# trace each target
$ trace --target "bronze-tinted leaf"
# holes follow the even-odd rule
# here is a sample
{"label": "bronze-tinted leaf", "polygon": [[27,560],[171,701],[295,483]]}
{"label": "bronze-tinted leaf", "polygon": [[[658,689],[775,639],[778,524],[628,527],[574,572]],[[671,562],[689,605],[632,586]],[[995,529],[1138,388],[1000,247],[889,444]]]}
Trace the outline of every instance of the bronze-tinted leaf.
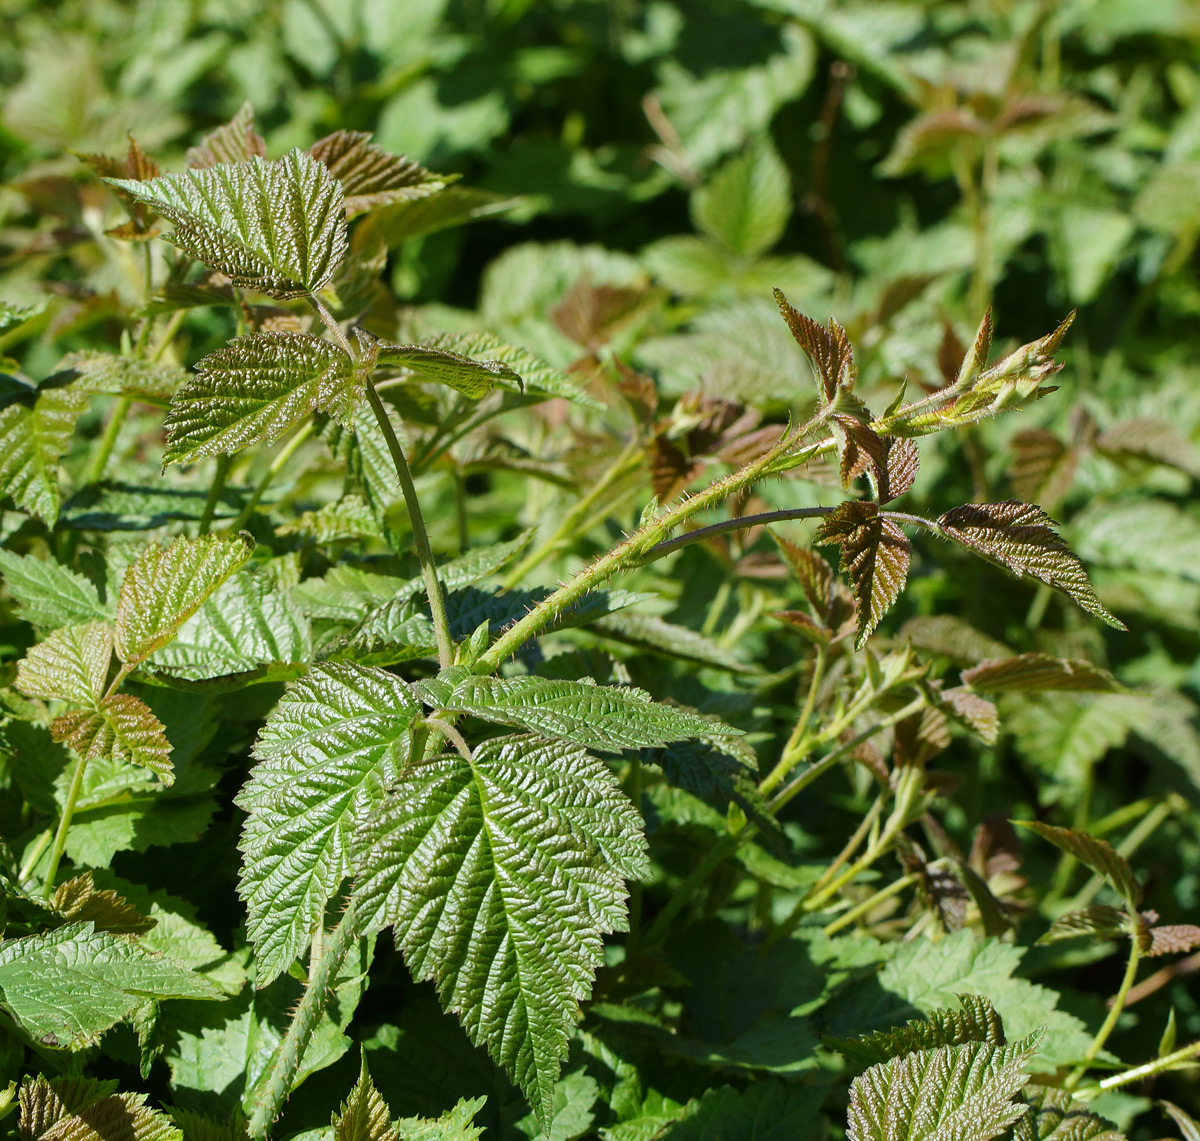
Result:
{"label": "bronze-tinted leaf", "polygon": [[1125,692],[1125,688],[1107,671],[1087,661],[1058,658],[1048,654],[1030,653],[1007,658],[988,659],[961,673],[963,683],[975,689],[995,692],[1028,691]]}
{"label": "bronze-tinted leaf", "polygon": [[896,523],[880,516],[874,503],[851,501],[840,505],[824,520],[815,537],[817,544],[836,544],[841,549],[841,568],[850,576],[858,606],[858,629],[855,648],[860,648],[899,595],[905,583],[910,559],[908,539]]}
{"label": "bronze-tinted leaf", "polygon": [[1105,877],[1118,892],[1135,903],[1141,896],[1142,888],[1127,860],[1113,849],[1106,841],[1077,830],[1049,825],[1038,821],[1013,821],[1018,825],[1034,832],[1062,850],[1071,854],[1099,874]]}
{"label": "bronze-tinted leaf", "polygon": [[949,715],[974,733],[986,744],[994,744],[998,738],[999,718],[996,706],[991,702],[964,688],[959,687],[941,692],[940,697]]}
{"label": "bronze-tinted leaf", "polygon": [[909,490],[915,481],[919,468],[920,457],[917,445],[912,439],[888,436],[884,438],[887,447],[885,464],[877,482],[877,500],[882,506]]}
{"label": "bronze-tinted leaf", "polygon": [[165,785],[173,784],[174,774],[169,757],[172,747],[165,735],[165,727],[140,699],[130,694],[119,693],[103,698],[94,710],[75,710],[62,715],[52,723],[51,732],[54,739],[67,744],[81,756],[90,759],[107,758],[147,768],[159,775]]}
{"label": "bronze-tinted leaf", "polygon": [[372,209],[396,202],[417,200],[436,193],[459,177],[435,174],[407,157],[390,154],[370,142],[371,132],[339,130],[313,144],[309,151],[312,157],[325,165],[342,186],[347,219],[353,218]]}
{"label": "bronze-tinted leaf", "polygon": [[243,105],[229,122],[204,136],[201,144],[188,150],[185,157],[187,166],[193,168],[208,168],[218,164],[245,162],[256,156],[265,158],[267,153],[265,141],[255,128],[252,104],[248,102]]}
{"label": "bronze-tinted leaf", "polygon": [[833,400],[839,388],[852,389],[857,373],[849,340],[844,328],[831,316],[828,328],[802,314],[789,304],[782,291],[776,288],[773,295],[794,338],[810,358],[820,377],[819,390],[827,401]]}
{"label": "bronze-tinted leaf", "polygon": [[51,901],[51,907],[67,920],[91,922],[96,930],[127,934],[143,934],[156,926],[157,920],[144,916],[122,896],[110,889],[100,890],[95,887],[93,873],[89,870],[59,885]]}
{"label": "bronze-tinted leaf", "polygon": [[1098,600],[1080,561],[1053,528],[1053,521],[1040,507],[1017,500],[997,503],[964,505],[942,515],[936,523],[943,534],[1017,575],[1030,577],[1067,595],[1085,610],[1118,629],[1126,629]]}
{"label": "bronze-tinted leaf", "polygon": [[1038,943],[1046,944],[1083,936],[1089,936],[1096,939],[1111,939],[1130,934],[1130,919],[1126,912],[1118,908],[1102,905],[1093,905],[1085,908],[1068,912],[1058,917],[1047,931],[1038,939]]}
{"label": "bronze-tinted leaf", "polygon": [[1060,504],[1070,489],[1078,463],[1078,450],[1067,445],[1055,434],[1043,429],[1031,429],[1016,433],[1011,442],[1013,454],[1009,475],[1014,491],[1021,500],[1034,501],[1051,510]]}
{"label": "bronze-tinted leaf", "polygon": [[800,583],[807,599],[819,616],[824,617],[829,607],[835,572],[828,562],[810,547],[797,544],[772,532],[772,537],[790,568]]}
{"label": "bronze-tinted leaf", "polygon": [[1149,949],[1145,953],[1149,958],[1165,954],[1186,952],[1200,946],[1200,926],[1189,924],[1169,925],[1153,927],[1150,932],[1151,941]]}

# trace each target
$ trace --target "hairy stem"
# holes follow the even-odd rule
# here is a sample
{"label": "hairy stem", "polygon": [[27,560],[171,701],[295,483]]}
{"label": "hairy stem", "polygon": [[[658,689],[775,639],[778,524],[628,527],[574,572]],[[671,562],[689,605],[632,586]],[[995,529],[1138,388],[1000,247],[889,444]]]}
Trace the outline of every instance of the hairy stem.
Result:
{"label": "hairy stem", "polygon": [[66,797],[61,816],[54,838],[43,888],[43,898],[49,899],[53,893],[58,870],[65,847],[69,827],[82,786],[84,774],[87,766],[87,757],[82,755],[78,759]]}
{"label": "hairy stem", "polygon": [[373,385],[369,381],[366,385],[367,399],[384,436],[398,477],[413,532],[414,545],[421,567],[429,600],[440,666],[444,670],[454,662],[454,646],[450,634],[442,588],[439,580],[420,505],[409,467],[383,404]]}
{"label": "hairy stem", "polygon": [[131,405],[131,398],[121,397],[114,404],[104,431],[93,451],[83,477],[84,485],[97,483],[103,478],[104,472],[115,446],[121,428]]}
{"label": "hairy stem", "polygon": [[256,1103],[248,1125],[249,1135],[257,1141],[267,1137],[291,1090],[309,1041],[326,1007],[338,973],[347,955],[359,937],[355,909],[352,901],[346,908],[338,925],[327,937],[324,952],[311,971],[306,988],[286,1033],[273,1055],[265,1085]]}
{"label": "hairy stem", "polygon": [[1200,1055],[1200,1039],[1188,1045],[1139,1066],[1101,1080],[1097,1085],[1074,1090],[1074,1098],[1086,1101],[1104,1092],[1121,1087],[1171,1069],[1180,1064]]}
{"label": "hairy stem", "polygon": [[1095,1036],[1084,1057],[1064,1082],[1064,1088],[1073,1089],[1084,1075],[1106,1042],[1116,1025],[1125,1007],[1125,1001],[1135,980],[1141,957],[1141,950],[1136,932],[1130,939],[1130,952],[1126,970],[1119,988],[1107,1016]]}
{"label": "hairy stem", "polygon": [[730,532],[769,523],[828,516],[835,508],[811,507],[807,508],[784,509],[731,519],[697,529],[655,545],[645,552],[643,561],[650,562],[690,545]]}

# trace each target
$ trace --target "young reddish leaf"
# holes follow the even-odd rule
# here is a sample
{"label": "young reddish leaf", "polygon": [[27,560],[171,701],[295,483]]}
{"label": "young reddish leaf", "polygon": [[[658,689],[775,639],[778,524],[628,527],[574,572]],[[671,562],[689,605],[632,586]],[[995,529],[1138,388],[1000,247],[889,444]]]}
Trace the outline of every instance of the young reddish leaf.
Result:
{"label": "young reddish leaf", "polygon": [[321,139],[310,147],[309,154],[328,168],[330,172],[342,185],[346,217],[351,219],[372,209],[395,202],[416,200],[434,194],[457,179],[457,175],[438,175],[405,157],[390,154],[370,142],[371,133],[342,129]]}
{"label": "young reddish leaf", "polygon": [[880,516],[874,503],[850,501],[840,505],[824,520],[815,537],[815,542],[824,545],[839,545],[842,570],[849,574],[858,604],[858,631],[855,648],[860,648],[899,595],[905,583],[910,559],[908,539],[897,524]]}
{"label": "young reddish leaf", "polygon": [[157,925],[157,919],[146,917],[124,898],[111,889],[99,890],[95,887],[93,873],[89,870],[59,885],[49,905],[68,921],[91,922],[95,930],[134,935],[146,933]]}
{"label": "young reddish leaf", "polygon": [[1168,925],[1153,927],[1150,932],[1151,941],[1149,949],[1144,952],[1147,957],[1155,957],[1166,954],[1188,952],[1200,945],[1200,926],[1185,924],[1183,925]]}
{"label": "young reddish leaf", "polygon": [[887,447],[886,462],[880,474],[877,485],[877,500],[881,506],[903,494],[912,487],[919,469],[920,455],[916,442],[906,437],[884,437]]}
{"label": "young reddish leaf", "polygon": [[824,617],[829,607],[834,581],[834,571],[828,562],[810,547],[799,545],[778,535],[772,530],[771,535],[800,584],[809,602],[820,617]]}
{"label": "young reddish leaf", "polygon": [[[147,157],[135,139],[130,134],[128,150],[123,159],[101,154],[78,154],[80,160],[97,172],[101,177],[131,179],[137,181],[147,181],[159,176],[161,172],[158,164]],[[145,239],[154,236],[152,226],[154,215],[150,209],[135,200],[126,190],[116,190],[117,195],[129,205],[131,217],[129,223],[105,231],[108,235],[127,240]]]}
{"label": "young reddish leaf", "polygon": [[1099,874],[1105,877],[1116,890],[1127,899],[1135,903],[1140,898],[1142,889],[1127,860],[1114,850],[1106,841],[1077,830],[1049,825],[1038,821],[1013,821],[1018,825],[1034,832],[1062,850],[1071,854]]}
{"label": "young reddish leaf", "polygon": [[857,373],[853,360],[852,349],[844,328],[831,316],[828,328],[800,313],[790,305],[782,291],[775,288],[774,297],[793,337],[810,358],[820,377],[819,392],[823,392],[826,401],[833,401],[839,388],[849,390],[853,388]]}
{"label": "young reddish leaf", "polygon": [[1053,528],[1053,521],[1040,507],[1017,501],[964,505],[942,515],[937,522],[938,529],[948,537],[1019,576],[1028,576],[1069,596],[1082,608],[1116,628],[1124,630],[1125,626],[1105,609],[1097,598],[1080,561]]}
{"label": "young reddish leaf", "polygon": [[1042,945],[1087,935],[1097,939],[1111,939],[1130,934],[1130,917],[1124,910],[1104,905],[1094,905],[1081,909],[1068,912],[1058,917],[1051,926],[1037,941]]}
{"label": "young reddish leaf", "polygon": [[255,130],[253,108],[247,101],[239,109],[230,122],[205,135],[201,143],[186,152],[185,160],[188,167],[195,169],[209,168],[218,164],[246,162],[255,157],[265,158],[267,153],[265,141]]}
{"label": "young reddish leaf", "polygon": [[1086,661],[1064,659],[1041,653],[1030,653],[1008,658],[988,659],[961,673],[963,683],[975,689],[995,692],[1025,691],[1128,692],[1108,671]]}
{"label": "young reddish leaf", "polygon": [[17,667],[16,687],[27,696],[51,700],[61,700],[95,709],[103,694],[113,648],[113,627],[107,622],[92,622],[58,629],[42,642],[31,648]]}
{"label": "young reddish leaf", "polygon": [[994,744],[998,738],[999,718],[996,706],[991,702],[963,688],[954,688],[940,693],[940,698],[947,713],[974,733],[986,744]]}
{"label": "young reddish leaf", "polygon": [[832,633],[829,629],[819,624],[805,612],[794,610],[779,611],[769,612],[769,616],[790,627],[815,644],[827,645],[831,642]]}
{"label": "young reddish leaf", "polygon": [[1009,473],[1013,490],[1022,500],[1035,501],[1049,509],[1055,508],[1065,497],[1070,488],[1078,462],[1078,451],[1068,446],[1053,433],[1043,429],[1031,429],[1016,433],[1011,442],[1013,457]]}
{"label": "young reddish leaf", "polygon": [[165,727],[141,700],[130,694],[115,694],[102,699],[94,710],[77,710],[61,715],[52,723],[51,732],[54,740],[66,743],[78,754],[89,759],[108,758],[147,768],[159,775],[165,786],[174,782],[173,767],[169,758],[172,747],[165,735]]}

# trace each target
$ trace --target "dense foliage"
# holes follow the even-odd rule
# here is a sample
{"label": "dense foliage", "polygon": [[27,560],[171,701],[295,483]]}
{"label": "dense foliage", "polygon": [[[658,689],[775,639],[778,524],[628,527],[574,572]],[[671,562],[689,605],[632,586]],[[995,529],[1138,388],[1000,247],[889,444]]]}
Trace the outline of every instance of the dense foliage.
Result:
{"label": "dense foliage", "polygon": [[1190,3],[762,0],[404,0],[208,0],[204,3],[0,0],[0,168],[0,1126],[28,1140],[235,1141],[258,1137],[652,1141],[1200,1137],[1199,1057],[1200,691],[1200,364],[1190,344],[1200,312],[1200,20]]}

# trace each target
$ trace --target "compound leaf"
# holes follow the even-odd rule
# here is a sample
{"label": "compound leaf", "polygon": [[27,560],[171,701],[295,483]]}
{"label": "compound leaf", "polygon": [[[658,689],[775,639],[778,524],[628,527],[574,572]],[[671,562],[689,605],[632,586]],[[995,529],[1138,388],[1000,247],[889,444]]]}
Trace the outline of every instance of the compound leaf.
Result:
{"label": "compound leaf", "polygon": [[222,995],[210,981],[171,960],[145,951],[131,938],[95,931],[91,922],[70,923],[51,932],[0,942],[0,1006],[36,1041],[48,1046],[77,1049],[94,1042],[104,1031],[129,1016],[149,998],[217,999]]}
{"label": "compound leaf", "polygon": [[60,629],[44,641],[31,648],[17,668],[17,688],[27,696],[51,700],[61,700],[96,708],[103,694],[113,648],[113,627],[106,622],[92,622]]}
{"label": "compound leaf", "polygon": [[390,925],[415,978],[435,981],[445,1008],[458,1014],[473,1042],[484,1044],[524,1092],[544,1129],[549,1127],[555,1081],[578,1013],[577,1002],[588,995],[594,970],[603,962],[603,934],[626,928],[626,881],[647,871],[641,820],[606,766],[577,747],[533,736],[495,738],[476,749],[469,763],[454,753],[401,772],[393,795],[363,828],[356,896],[361,917],[369,931]]}
{"label": "compound leaf", "polygon": [[117,693],[103,698],[93,710],[75,710],[57,717],[51,727],[53,739],[65,743],[86,759],[109,758],[147,768],[159,775],[165,786],[174,783],[174,771],[169,757],[172,747],[166,738],[165,727],[139,698],[130,694]]}
{"label": "compound leaf", "polygon": [[238,892],[248,908],[248,933],[256,948],[258,985],[268,984],[304,950],[324,915],[326,904],[350,870],[349,833],[354,821],[379,804],[409,756],[409,726],[420,708],[406,685],[390,673],[350,663],[320,664],[283,696],[260,732],[254,748],[255,766],[235,803],[248,813],[239,846],[245,857]]}
{"label": "compound leaf", "polygon": [[879,515],[877,504],[860,501],[849,501],[840,505],[824,519],[813,540],[819,545],[837,544],[841,551],[841,568],[850,576],[858,605],[858,628],[855,648],[860,648],[902,591],[907,575],[910,557],[909,542],[898,524]]}
{"label": "compound leaf", "polygon": [[181,627],[215,590],[249,558],[254,549],[254,541],[247,531],[227,539],[209,534],[193,538],[179,537],[166,547],[149,544],[126,571],[117,607],[115,648],[122,661],[134,666],[174,639]]}
{"label": "compound leaf", "polygon": [[998,503],[963,505],[942,515],[937,522],[938,529],[946,536],[1021,577],[1028,576],[1067,595],[1082,608],[1115,628],[1125,629],[1124,625],[1104,608],[1095,595],[1082,564],[1054,529],[1050,518],[1041,508],[1031,504],[1011,500]]}
{"label": "compound leaf", "polygon": [[32,388],[0,373],[0,492],[11,497],[19,508],[37,516],[52,526],[57,518],[60,501],[58,462],[69,446],[76,421],[86,405],[86,396],[67,387]]}
{"label": "compound leaf", "polygon": [[1032,831],[1062,850],[1074,856],[1090,868],[1105,878],[1122,896],[1135,903],[1141,896],[1142,888],[1127,860],[1122,856],[1106,841],[1077,830],[1055,826],[1036,821],[1014,821],[1014,823]]}
{"label": "compound leaf", "polygon": [[595,749],[614,751],[626,748],[652,747],[703,735],[738,735],[738,731],[691,713],[652,701],[649,693],[635,687],[598,686],[589,679],[577,681],[546,679],[528,675],[509,678],[467,676],[458,681],[446,696],[438,695],[438,705],[490,721],[515,725],[540,734]]}
{"label": "compound leaf", "polygon": [[345,426],[351,424],[364,373],[374,361],[370,341],[364,344],[365,356],[356,361],[331,342],[303,332],[260,332],[241,337],[197,362],[195,375],[174,397],[164,424],[168,439],[163,464],[188,463],[204,456],[235,452],[262,439],[274,443],[297,419],[314,410],[326,411]]}
{"label": "compound leaf", "polygon": [[961,673],[963,683],[975,689],[995,692],[1030,691],[1129,692],[1108,671],[1084,660],[1064,659],[1041,653],[1028,653],[1012,657],[987,659]]}
{"label": "compound leaf", "polygon": [[378,345],[378,364],[405,369],[422,378],[444,384],[476,400],[486,395],[499,383],[506,387],[515,388],[522,386],[521,377],[505,363],[499,360],[477,361],[447,349],[424,345],[404,345],[382,341]]}
{"label": "compound leaf", "polygon": [[999,1136],[1027,1111],[1025,1105],[1012,1101],[1027,1079],[1024,1069],[1041,1036],[1038,1032],[1018,1043],[1002,1046],[987,1042],[974,1042],[908,1054],[872,1067],[856,1079],[851,1086],[847,1141],[986,1141]]}
{"label": "compound leaf", "polygon": [[225,163],[163,176],[147,182],[118,179],[105,180],[149,206],[175,224],[172,241],[192,257],[228,276],[235,285],[251,288],[282,300],[314,293],[328,283],[347,250],[347,233],[341,186],[324,164],[296,149],[277,161],[266,161],[256,155],[245,162]]}
{"label": "compound leaf", "polygon": [[405,157],[390,154],[370,142],[371,133],[341,129],[315,143],[308,149],[311,156],[325,165],[342,186],[346,216],[351,219],[372,209],[396,202],[417,200],[438,192],[457,177],[438,175]]}

